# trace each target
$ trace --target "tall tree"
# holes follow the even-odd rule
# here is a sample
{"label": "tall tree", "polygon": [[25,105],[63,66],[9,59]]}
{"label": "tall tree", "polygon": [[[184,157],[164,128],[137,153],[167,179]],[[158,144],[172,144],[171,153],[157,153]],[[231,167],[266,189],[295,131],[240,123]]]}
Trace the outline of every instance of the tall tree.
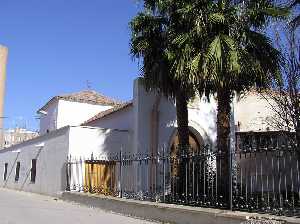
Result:
{"label": "tall tree", "polygon": [[[185,19],[182,9],[184,4],[190,0],[170,0],[166,1],[154,0],[144,0],[144,11],[136,16],[131,23],[132,36],[131,43],[131,51],[132,55],[143,60],[142,74],[144,78],[145,84],[148,90],[154,90],[161,93],[170,99],[176,101],[176,107],[178,131],[179,148],[178,153],[183,154],[189,153],[189,137],[188,102],[195,94],[195,90],[194,85],[187,81],[182,77],[187,73],[188,67],[183,59],[187,54],[178,54],[178,46],[176,42],[176,34],[184,32],[189,23]],[[186,179],[190,177],[186,175],[185,168],[187,161],[184,159],[179,165],[179,173],[178,190],[178,194],[181,199],[187,199],[186,186]],[[176,65],[179,62],[182,66],[180,70]]]}
{"label": "tall tree", "polygon": [[273,78],[278,76],[282,60],[281,53],[272,46],[272,42],[265,34],[261,32],[271,19],[269,18],[279,18],[288,15],[288,10],[278,7],[268,0],[250,0],[238,1],[234,0],[202,1],[192,1],[185,6],[185,11],[191,11],[194,13],[189,13],[189,18],[194,27],[189,27],[189,30],[178,34],[177,40],[179,52],[186,57],[180,57],[190,62],[181,64],[177,62],[176,66],[180,68],[184,65],[188,65],[187,73],[183,76],[181,76],[183,80],[198,86],[199,92],[204,93],[208,96],[212,94],[217,94],[218,101],[217,130],[217,147],[219,152],[223,154],[222,158],[218,163],[219,176],[222,177],[219,192],[225,200],[229,195],[229,167],[230,139],[230,124],[231,104],[234,94],[247,90],[253,86],[258,88],[267,87]]}
{"label": "tall tree", "polygon": [[186,149],[189,145],[188,111],[188,102],[195,92],[192,85],[179,79],[184,71],[177,71],[173,69],[173,65],[177,59],[173,48],[171,32],[174,32],[174,26],[177,30],[181,29],[184,25],[176,13],[180,6],[179,1],[175,1],[144,0],[144,11],[138,14],[131,22],[132,37],[131,42],[131,52],[133,56],[143,60],[142,74],[144,78],[145,84],[148,90],[154,90],[160,92],[170,99],[175,99],[176,103],[178,130],[179,144],[182,149]]}
{"label": "tall tree", "polygon": [[221,183],[225,198],[228,191],[229,171],[229,161],[224,158],[229,158],[230,148],[230,124],[231,104],[234,94],[247,90],[252,87],[261,88],[268,87],[272,80],[278,76],[282,60],[280,52],[273,47],[270,39],[260,32],[266,25],[271,17],[276,17],[286,15],[286,11],[279,8],[269,1],[258,0],[240,1],[231,1],[219,0],[216,4],[215,11],[210,14],[209,20],[211,24],[210,36],[205,53],[205,58],[203,64],[203,68],[208,77],[208,89],[217,93],[218,102],[217,129],[217,149],[224,154],[221,164],[224,177]]}
{"label": "tall tree", "polygon": [[[272,78],[278,74],[281,62],[280,52],[273,48],[272,43],[261,31],[272,17],[278,18],[287,14],[287,10],[277,7],[270,0],[220,0],[216,1],[200,0],[170,0],[166,1],[152,0],[145,0],[145,12],[139,14],[133,21],[131,25],[133,31],[132,46],[132,54],[143,59],[143,74],[148,82],[148,86],[156,88],[168,96],[175,96],[178,106],[192,95],[196,86],[201,94],[205,92],[206,96],[217,93],[218,101],[217,130],[218,139],[217,143],[218,151],[223,152],[223,158],[219,164],[223,173],[218,176],[223,177],[220,187],[224,198],[228,197],[229,169],[229,150],[230,118],[232,98],[236,92],[241,92],[254,86],[259,87],[266,87]],[[177,111],[178,124],[182,124],[179,138],[183,146],[188,145],[186,136],[188,132],[187,126],[186,105]]]}

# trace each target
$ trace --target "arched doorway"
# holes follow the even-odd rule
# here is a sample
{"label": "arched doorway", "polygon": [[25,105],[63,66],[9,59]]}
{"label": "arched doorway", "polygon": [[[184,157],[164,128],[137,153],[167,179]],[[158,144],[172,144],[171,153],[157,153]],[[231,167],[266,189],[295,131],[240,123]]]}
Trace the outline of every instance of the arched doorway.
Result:
{"label": "arched doorway", "polygon": [[[188,153],[199,153],[200,151],[203,146],[203,140],[199,133],[197,133],[197,137],[194,129],[193,132],[190,127],[189,136],[190,152]],[[179,146],[179,141],[178,134],[176,131],[176,135],[173,138],[172,142],[171,143],[171,147],[170,151],[171,155],[178,155],[179,151],[178,144]],[[200,140],[199,138],[200,135]]]}
{"label": "arched doorway", "polygon": [[171,162],[170,166],[171,196],[173,201],[177,201],[190,200],[190,197],[194,198],[197,196],[200,189],[199,183],[200,183],[201,176],[197,170],[201,169],[201,161],[199,160],[199,156],[204,148],[204,142],[200,134],[194,129],[190,127],[189,136],[189,141],[190,147],[188,153],[182,154],[179,147],[178,133],[176,132],[171,142],[170,153]]}

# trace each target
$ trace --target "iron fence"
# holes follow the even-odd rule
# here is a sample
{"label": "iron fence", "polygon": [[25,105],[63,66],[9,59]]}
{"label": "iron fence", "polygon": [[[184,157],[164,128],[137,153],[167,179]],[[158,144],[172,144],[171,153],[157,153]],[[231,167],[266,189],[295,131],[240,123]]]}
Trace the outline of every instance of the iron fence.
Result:
{"label": "iron fence", "polygon": [[68,190],[103,194],[117,197],[193,206],[228,209],[251,212],[266,213],[277,215],[300,216],[300,192],[299,153],[296,148],[287,144],[280,147],[274,145],[267,147],[237,147],[236,151],[229,154],[213,151],[208,145],[197,151],[189,150],[177,150],[176,154],[163,150],[156,154],[138,154],[134,155],[120,152],[114,155],[91,156],[87,159],[69,157],[67,164]]}

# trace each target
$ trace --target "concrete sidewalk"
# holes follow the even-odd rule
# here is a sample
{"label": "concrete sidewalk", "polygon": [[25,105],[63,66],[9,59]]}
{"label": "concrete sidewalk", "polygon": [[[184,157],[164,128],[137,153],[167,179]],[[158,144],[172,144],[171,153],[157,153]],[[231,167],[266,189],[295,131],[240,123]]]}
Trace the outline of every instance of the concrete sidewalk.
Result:
{"label": "concrete sidewalk", "polygon": [[72,203],[65,202],[51,197],[21,192],[14,191],[0,188],[0,224],[94,224],[98,223],[109,224],[150,224],[154,222],[145,221],[110,213],[94,208],[88,208],[88,207]]}
{"label": "concrete sidewalk", "polygon": [[[300,223],[300,219],[295,217],[281,217],[264,214],[242,212],[209,208],[193,207],[180,205],[159,203],[126,199],[94,194],[89,194],[74,192],[64,192],[61,197],[64,200],[92,206],[100,208],[103,210],[115,212],[136,217],[140,217],[153,220],[157,220],[164,223],[183,224],[240,224],[245,222],[249,218],[257,218],[261,220],[268,219],[277,220],[286,224],[296,224]],[[267,223],[265,222],[261,222],[255,221],[253,223]],[[252,223],[252,222],[254,220],[248,222]]]}

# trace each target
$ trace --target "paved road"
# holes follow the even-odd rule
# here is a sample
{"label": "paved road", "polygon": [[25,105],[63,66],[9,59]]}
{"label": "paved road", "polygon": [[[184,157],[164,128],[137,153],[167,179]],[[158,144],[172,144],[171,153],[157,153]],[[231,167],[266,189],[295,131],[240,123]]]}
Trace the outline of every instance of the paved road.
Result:
{"label": "paved road", "polygon": [[0,224],[107,224],[151,224],[151,222],[136,219],[106,212],[96,209],[86,207],[75,204],[69,203],[49,197],[27,193],[8,190],[0,188]]}

